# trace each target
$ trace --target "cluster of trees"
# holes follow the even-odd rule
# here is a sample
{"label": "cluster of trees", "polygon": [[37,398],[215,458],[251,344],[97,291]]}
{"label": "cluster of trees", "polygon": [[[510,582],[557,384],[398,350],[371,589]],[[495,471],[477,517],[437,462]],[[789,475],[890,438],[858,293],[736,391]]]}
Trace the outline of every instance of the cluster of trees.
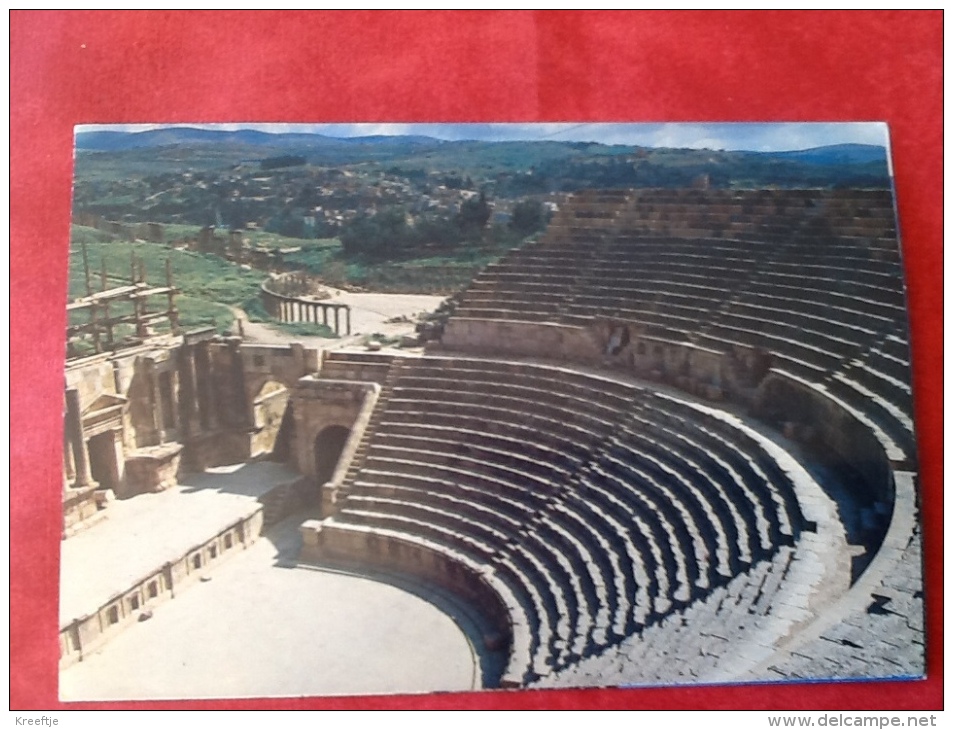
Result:
{"label": "cluster of trees", "polygon": [[315,219],[311,222],[306,220],[302,210],[293,208],[285,208],[269,218],[264,227],[266,231],[279,234],[286,237],[308,239],[331,238],[338,234],[338,227],[320,218]]}
{"label": "cluster of trees", "polygon": [[396,258],[424,247],[435,246],[448,249],[465,246],[478,242],[490,242],[515,241],[542,228],[546,221],[542,205],[536,201],[522,201],[514,207],[510,223],[506,226],[490,226],[492,208],[484,193],[478,196],[464,201],[455,215],[421,215],[412,219],[403,208],[389,208],[372,215],[360,216],[342,229],[339,235],[345,256],[378,259]]}
{"label": "cluster of trees", "polygon": [[263,170],[275,169],[305,165],[306,161],[305,157],[296,155],[284,155],[262,159],[259,166]]}
{"label": "cluster of trees", "polygon": [[522,236],[530,235],[542,229],[548,221],[546,211],[540,202],[532,199],[520,201],[514,205],[509,224],[510,228]]}

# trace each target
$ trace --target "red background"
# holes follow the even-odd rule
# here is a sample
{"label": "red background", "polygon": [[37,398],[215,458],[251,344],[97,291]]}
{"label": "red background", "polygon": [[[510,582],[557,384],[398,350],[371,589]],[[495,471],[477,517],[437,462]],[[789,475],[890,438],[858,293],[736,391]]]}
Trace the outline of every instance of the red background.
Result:
{"label": "red background", "polygon": [[[52,710],[58,707],[341,708],[367,707],[933,709],[942,707],[942,587],[942,12],[697,12],[535,12],[357,11],[353,12],[12,11],[11,18],[11,708]],[[83,123],[283,121],[888,121],[891,127],[897,192],[911,314],[917,424],[922,468],[927,583],[928,677],[927,681],[643,690],[587,690],[367,698],[62,705],[57,701],[57,618],[62,372],[73,125]]]}

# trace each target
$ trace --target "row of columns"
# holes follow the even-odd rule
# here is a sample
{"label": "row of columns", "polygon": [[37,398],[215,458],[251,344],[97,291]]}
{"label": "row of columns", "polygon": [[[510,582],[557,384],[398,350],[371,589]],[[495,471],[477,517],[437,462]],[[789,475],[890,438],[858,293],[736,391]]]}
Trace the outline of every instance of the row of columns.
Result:
{"label": "row of columns", "polygon": [[207,346],[202,343],[191,344],[186,342],[180,350],[179,383],[181,390],[181,402],[183,410],[181,423],[183,436],[187,437],[203,430],[214,430],[218,428],[217,393],[212,384],[211,367]]}
{"label": "row of columns", "polygon": [[344,312],[344,335],[351,335],[351,314],[349,305],[307,301],[296,299],[285,299],[276,297],[275,301],[277,305],[275,315],[281,322],[303,322],[320,323],[326,326],[331,326],[329,310],[333,319],[333,330],[336,335],[341,335],[340,311]]}

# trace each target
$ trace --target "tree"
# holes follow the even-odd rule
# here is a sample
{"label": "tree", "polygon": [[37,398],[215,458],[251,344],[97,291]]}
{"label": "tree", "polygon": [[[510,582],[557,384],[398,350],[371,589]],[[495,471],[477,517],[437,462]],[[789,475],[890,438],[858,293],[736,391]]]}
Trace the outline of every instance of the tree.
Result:
{"label": "tree", "polygon": [[516,232],[524,236],[529,235],[541,229],[545,223],[545,218],[542,204],[534,200],[528,199],[520,201],[513,207],[509,227]]}
{"label": "tree", "polygon": [[395,252],[408,243],[412,233],[406,223],[405,213],[402,209],[390,208],[371,216],[362,215],[347,225],[341,233],[340,238],[345,255],[350,256],[365,256],[373,258],[381,258]]}
{"label": "tree", "polygon": [[490,218],[491,212],[490,206],[486,198],[485,191],[481,191],[478,198],[469,198],[462,203],[456,218],[456,222],[461,229],[468,230],[482,230],[487,224]]}

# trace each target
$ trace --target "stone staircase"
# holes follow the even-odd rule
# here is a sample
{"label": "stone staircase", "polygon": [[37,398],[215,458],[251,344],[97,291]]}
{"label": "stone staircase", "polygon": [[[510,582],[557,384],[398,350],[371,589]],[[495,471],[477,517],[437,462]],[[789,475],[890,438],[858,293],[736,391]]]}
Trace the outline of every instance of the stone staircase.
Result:
{"label": "stone staircase", "polygon": [[379,426],[394,388],[403,370],[404,358],[398,357],[391,362],[387,375],[384,380],[373,412],[369,420],[347,471],[343,486],[346,491],[352,484],[363,467],[365,462],[370,443]]}

